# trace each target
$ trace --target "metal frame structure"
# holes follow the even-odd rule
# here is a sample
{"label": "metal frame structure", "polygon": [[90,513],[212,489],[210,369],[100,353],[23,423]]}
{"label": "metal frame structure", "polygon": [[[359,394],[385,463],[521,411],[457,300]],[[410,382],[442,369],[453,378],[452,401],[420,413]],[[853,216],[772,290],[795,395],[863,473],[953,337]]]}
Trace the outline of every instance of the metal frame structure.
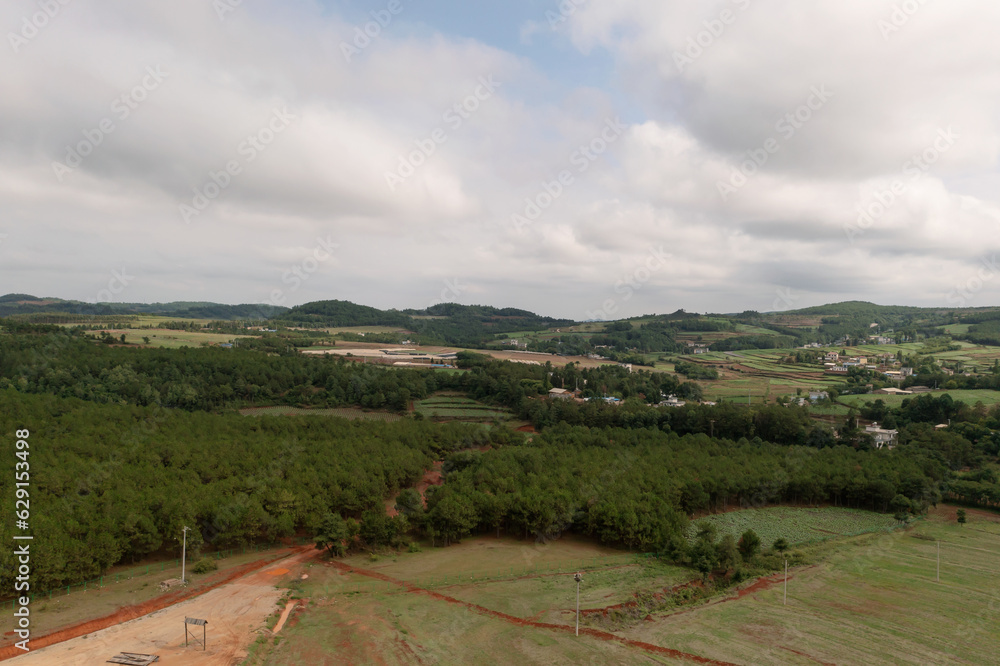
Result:
{"label": "metal frame structure", "polygon": [[[189,634],[188,625],[198,625],[203,627],[203,638],[200,642],[203,647],[203,651],[207,650],[207,620],[185,617],[185,647],[187,647],[189,642]],[[198,643],[195,632],[190,632],[190,636],[193,642]]]}

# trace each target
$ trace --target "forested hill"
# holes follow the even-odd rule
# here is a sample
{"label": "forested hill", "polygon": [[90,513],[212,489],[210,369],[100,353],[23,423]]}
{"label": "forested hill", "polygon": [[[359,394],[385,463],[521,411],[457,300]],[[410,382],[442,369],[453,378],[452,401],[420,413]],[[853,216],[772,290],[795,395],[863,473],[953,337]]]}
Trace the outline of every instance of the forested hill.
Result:
{"label": "forested hill", "polygon": [[466,306],[454,303],[443,303],[420,310],[384,310],[340,300],[311,302],[294,308],[272,320],[285,325],[320,327],[380,326],[397,327],[411,332],[421,338],[421,342],[475,347],[493,341],[497,334],[543,330],[554,327],[572,325],[573,321],[541,316],[525,310],[477,305]]}
{"label": "forested hill", "polygon": [[18,315],[59,314],[98,316],[123,315],[158,315],[179,318],[226,320],[266,319],[288,311],[285,307],[262,304],[249,304],[233,305],[205,302],[135,303],[89,303],[80,301],[46,297],[42,298],[26,294],[8,294],[0,297],[0,317],[8,317]]}

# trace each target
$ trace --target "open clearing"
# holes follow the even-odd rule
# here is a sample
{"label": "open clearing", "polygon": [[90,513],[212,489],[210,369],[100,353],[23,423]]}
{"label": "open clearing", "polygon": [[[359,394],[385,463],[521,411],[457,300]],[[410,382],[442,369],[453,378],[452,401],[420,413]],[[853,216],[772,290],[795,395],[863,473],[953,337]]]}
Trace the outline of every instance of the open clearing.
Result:
{"label": "open clearing", "polygon": [[[32,632],[34,637],[41,637],[80,623],[109,615],[124,607],[140,606],[164,595],[158,586],[161,581],[181,578],[181,566],[171,561],[169,566],[162,567],[151,563],[148,574],[140,567],[115,567],[104,575],[104,585],[92,584],[85,590],[76,585],[68,595],[63,588],[53,591],[51,598],[43,593],[38,594],[32,605]],[[272,559],[281,553],[278,549],[233,555],[216,561],[220,569],[205,575],[193,574],[189,565],[186,573],[189,583],[186,590],[196,592],[200,589],[206,589],[235,570],[254,562]],[[14,626],[9,604],[5,603],[0,620],[0,631],[3,635],[0,648],[10,646],[14,639],[10,633]]]}
{"label": "open clearing", "polygon": [[[575,591],[571,573],[583,568],[582,608],[599,608],[626,601],[634,590],[655,590],[696,577],[694,572],[636,558],[583,540],[564,538],[546,545],[480,536],[448,548],[379,559],[355,556],[338,563],[313,563],[308,581],[293,581],[295,593],[306,598],[308,609],[281,633],[285,638],[250,662],[280,666],[321,662],[334,654],[345,663],[676,664],[705,663],[752,664],[992,664],[1000,647],[1000,633],[994,629],[1000,617],[1000,516],[969,509],[970,524],[957,526],[954,507],[942,507],[906,530],[836,539],[803,547],[806,556],[817,562],[791,571],[787,607],[782,604],[781,574],[752,585],[743,595],[725,594],[709,601],[647,618],[614,633],[598,631],[585,618],[579,639],[573,635]],[[935,582],[935,538],[942,541],[941,583]],[[602,566],[586,565],[596,557]]]}
{"label": "open clearing", "polygon": [[[275,614],[283,594],[274,584],[301,574],[303,562],[316,557],[317,551],[304,550],[270,566],[194,598],[102,630],[36,650],[10,660],[11,664],[28,666],[35,665],[88,666],[105,663],[108,658],[121,651],[158,654],[162,664],[179,664],[198,666],[219,666],[237,663],[247,656],[247,648],[269,617]],[[207,619],[207,650],[184,646],[184,617]],[[276,567],[290,570],[283,576],[271,575]]]}

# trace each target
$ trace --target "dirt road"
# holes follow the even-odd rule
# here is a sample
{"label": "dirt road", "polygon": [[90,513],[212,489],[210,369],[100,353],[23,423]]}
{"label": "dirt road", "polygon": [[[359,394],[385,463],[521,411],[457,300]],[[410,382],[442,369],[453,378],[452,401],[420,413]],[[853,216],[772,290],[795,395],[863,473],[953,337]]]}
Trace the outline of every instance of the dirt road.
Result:
{"label": "dirt road", "polygon": [[[282,591],[275,587],[275,583],[301,575],[304,563],[318,555],[320,551],[306,550],[274,563],[260,570],[194,598],[119,625],[47,647],[7,661],[11,666],[44,666],[54,664],[65,666],[90,666],[103,663],[120,651],[156,654],[160,656],[159,664],[193,666],[227,666],[238,663],[246,656],[248,647],[264,624],[267,617],[277,610]],[[198,647],[184,647],[184,617],[207,619],[207,650],[203,651]],[[190,627],[197,630],[201,636],[201,627]]]}

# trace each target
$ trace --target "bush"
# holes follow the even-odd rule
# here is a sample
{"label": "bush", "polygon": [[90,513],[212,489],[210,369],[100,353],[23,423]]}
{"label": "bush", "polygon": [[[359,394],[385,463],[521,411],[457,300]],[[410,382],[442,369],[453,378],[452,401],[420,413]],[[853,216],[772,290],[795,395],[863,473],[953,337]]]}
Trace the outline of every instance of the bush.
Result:
{"label": "bush", "polygon": [[194,574],[205,574],[218,569],[216,561],[210,558],[203,558],[195,563],[191,569]]}

